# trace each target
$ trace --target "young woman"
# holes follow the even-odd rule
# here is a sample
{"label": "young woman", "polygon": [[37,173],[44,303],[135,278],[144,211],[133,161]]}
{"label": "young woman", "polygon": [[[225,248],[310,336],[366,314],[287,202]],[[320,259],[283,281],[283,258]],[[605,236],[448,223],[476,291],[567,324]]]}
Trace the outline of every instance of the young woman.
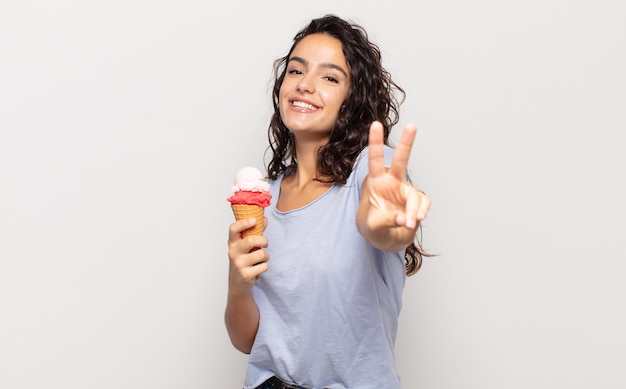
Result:
{"label": "young woman", "polygon": [[421,223],[431,206],[428,197],[408,183],[406,169],[416,129],[412,124],[406,126],[395,149],[388,145],[389,130],[398,122],[399,102],[394,93],[404,94],[383,67],[379,48],[370,41],[364,28],[332,15],[314,20],[296,35],[289,53],[275,62],[274,113],[269,128],[271,159],[267,167],[273,201],[266,210],[265,235],[241,238],[241,232],[255,224],[254,219],[232,223],[229,230],[228,253],[230,262],[228,299],[224,318],[232,343],[239,350],[250,355],[244,388],[401,388],[395,365],[394,345],[405,277],[417,271],[425,254],[417,238]]}

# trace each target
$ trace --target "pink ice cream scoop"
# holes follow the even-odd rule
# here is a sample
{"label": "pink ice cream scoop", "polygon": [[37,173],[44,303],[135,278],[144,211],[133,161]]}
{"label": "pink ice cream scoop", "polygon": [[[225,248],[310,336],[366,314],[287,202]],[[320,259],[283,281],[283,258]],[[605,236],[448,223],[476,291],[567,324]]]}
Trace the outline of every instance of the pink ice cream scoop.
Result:
{"label": "pink ice cream scoop", "polygon": [[232,195],[227,200],[232,204],[239,204],[258,205],[262,207],[266,207],[270,205],[271,195],[269,192],[270,186],[260,171],[254,167],[244,167],[237,172],[235,178],[235,184],[231,187]]}

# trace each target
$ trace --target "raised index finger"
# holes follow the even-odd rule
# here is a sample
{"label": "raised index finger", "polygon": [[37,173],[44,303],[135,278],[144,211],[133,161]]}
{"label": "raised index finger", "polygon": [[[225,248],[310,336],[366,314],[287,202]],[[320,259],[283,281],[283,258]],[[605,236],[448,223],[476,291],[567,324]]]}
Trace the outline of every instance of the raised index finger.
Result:
{"label": "raised index finger", "polygon": [[392,163],[389,172],[391,175],[400,180],[404,180],[412,147],[415,137],[417,131],[416,126],[412,123],[410,123],[405,126],[400,138],[399,143],[393,156]]}
{"label": "raised index finger", "polygon": [[385,171],[384,150],[383,146],[384,140],[382,123],[376,121],[371,124],[369,134],[369,144],[368,159],[369,175],[373,177],[383,175]]}

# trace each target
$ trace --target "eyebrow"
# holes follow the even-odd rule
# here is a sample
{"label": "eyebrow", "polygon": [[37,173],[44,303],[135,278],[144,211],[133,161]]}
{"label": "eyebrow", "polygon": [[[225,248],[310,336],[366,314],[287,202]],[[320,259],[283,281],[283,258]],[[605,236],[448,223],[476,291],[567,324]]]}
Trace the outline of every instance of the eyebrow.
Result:
{"label": "eyebrow", "polygon": [[[347,73],[341,66],[331,63],[325,62],[321,62],[323,63],[319,63],[319,66],[324,68],[333,69],[334,69],[341,72],[347,78],[349,77]],[[289,58],[288,62],[289,62],[293,61],[298,62],[308,67],[309,61],[301,57],[295,56]]]}

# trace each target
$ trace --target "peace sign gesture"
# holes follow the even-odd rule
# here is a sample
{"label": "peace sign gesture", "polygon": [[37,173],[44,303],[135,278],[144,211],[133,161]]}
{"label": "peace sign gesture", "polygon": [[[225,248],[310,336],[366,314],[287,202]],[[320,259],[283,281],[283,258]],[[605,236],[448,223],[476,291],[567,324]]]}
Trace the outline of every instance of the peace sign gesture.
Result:
{"label": "peace sign gesture", "polygon": [[414,139],[417,131],[414,124],[406,124],[394,154],[390,168],[386,168],[384,163],[383,134],[383,125],[379,122],[373,122],[370,128],[369,141],[369,173],[363,184],[360,204],[356,219],[358,229],[368,242],[378,248],[385,251],[401,251],[414,241],[416,232],[420,222],[426,217],[430,206],[430,199],[422,192],[413,187],[406,179],[407,166]]}

